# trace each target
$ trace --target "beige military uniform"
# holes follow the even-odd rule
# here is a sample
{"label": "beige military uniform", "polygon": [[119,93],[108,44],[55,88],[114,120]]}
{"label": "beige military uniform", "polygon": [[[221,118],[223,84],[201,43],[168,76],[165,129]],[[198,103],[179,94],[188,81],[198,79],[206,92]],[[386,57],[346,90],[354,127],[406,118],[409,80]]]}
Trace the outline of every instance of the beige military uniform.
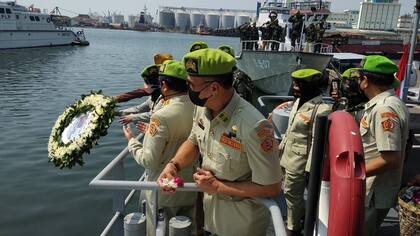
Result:
{"label": "beige military uniform", "polygon": [[[191,131],[193,114],[194,107],[187,95],[183,95],[164,101],[161,108],[154,112],[150,120],[149,126],[144,138],[143,144],[134,138],[129,141],[128,147],[130,152],[133,156],[137,163],[144,167],[147,174],[147,181],[156,181],[165,166],[175,155],[178,149],[181,145],[188,137]],[[184,215],[189,217],[194,220],[195,211],[196,193],[184,192],[178,192],[172,196],[158,195],[159,200],[158,202],[159,208],[165,207],[165,215],[168,220],[176,215]],[[146,191],[147,207],[148,236],[152,231],[152,220],[151,215],[152,191]],[[179,175],[186,182],[192,182],[192,176],[195,171],[193,165],[182,170]]]}
{"label": "beige military uniform", "polygon": [[[211,171],[219,180],[232,181],[250,181],[262,185],[272,185],[281,181],[282,175],[279,163],[277,144],[273,136],[273,127],[255,108],[235,93],[228,105],[217,117],[212,118],[210,112],[207,108],[197,107],[192,130],[189,140],[198,147],[203,158],[202,168]],[[203,200],[206,230],[219,236],[252,236],[265,235],[265,230],[270,221],[270,213],[264,206],[251,199],[218,194],[214,195],[204,194]]]}
{"label": "beige military uniform", "polygon": [[[376,96],[365,105],[365,113],[360,123],[360,132],[362,136],[366,165],[372,160],[380,156],[380,152],[389,151],[397,151],[401,153],[401,157],[404,157],[405,148],[408,137],[408,129],[409,113],[404,103],[397,97],[392,89]],[[367,235],[373,235],[377,227],[375,222],[382,222],[389,208],[395,206],[397,199],[397,195],[400,188],[401,182],[403,163],[398,169],[392,170],[380,175],[368,177],[366,181],[366,217]]]}
{"label": "beige military uniform", "polygon": [[[304,201],[303,197],[306,179],[304,174],[305,170],[308,172],[310,171],[310,158],[312,150],[312,145],[315,134],[312,132],[311,147],[311,148],[308,154],[308,137],[310,127],[314,131],[315,125],[311,123],[311,117],[314,115],[318,115],[329,114],[331,111],[331,106],[324,103],[321,96],[318,96],[304,103],[298,110],[299,99],[296,100],[290,113],[288,129],[282,142],[280,148],[283,152],[281,159],[281,165],[286,171],[284,183],[284,193],[288,209],[287,213],[288,217],[287,224],[288,229],[293,230],[300,230],[302,227],[300,222],[304,214]],[[316,106],[318,106],[316,114],[313,114]]]}

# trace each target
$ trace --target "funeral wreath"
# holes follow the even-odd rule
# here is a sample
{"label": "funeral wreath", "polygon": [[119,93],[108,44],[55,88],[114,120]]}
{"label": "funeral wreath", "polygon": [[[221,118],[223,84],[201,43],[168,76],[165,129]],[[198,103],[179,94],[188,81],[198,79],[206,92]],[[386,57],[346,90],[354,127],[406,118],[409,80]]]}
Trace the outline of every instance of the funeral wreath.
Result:
{"label": "funeral wreath", "polygon": [[82,166],[84,162],[82,157],[84,153],[90,153],[91,148],[95,145],[101,136],[107,135],[107,130],[110,126],[115,115],[116,101],[109,97],[105,96],[100,92],[93,92],[89,95],[83,95],[81,99],[71,106],[66,109],[58,118],[52,130],[48,144],[49,162],[52,162],[56,167],[63,168],[71,168],[77,164]]}

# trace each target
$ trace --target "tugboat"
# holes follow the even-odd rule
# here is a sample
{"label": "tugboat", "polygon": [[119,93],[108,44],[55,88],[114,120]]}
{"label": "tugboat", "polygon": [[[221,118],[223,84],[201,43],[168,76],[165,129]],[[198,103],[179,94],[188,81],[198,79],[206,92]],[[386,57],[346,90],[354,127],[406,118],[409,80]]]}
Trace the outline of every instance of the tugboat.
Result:
{"label": "tugboat", "polygon": [[[286,33],[285,42],[279,42],[270,40],[246,41],[241,42],[242,51],[238,58],[238,67],[245,75],[249,77],[253,85],[253,102],[256,97],[263,95],[287,95],[291,84],[290,75],[294,70],[302,68],[312,68],[320,71],[324,71],[332,58],[332,46],[327,44],[320,44],[320,53],[313,53],[312,50],[303,50],[307,47],[305,43],[304,35],[302,30],[300,43],[298,43],[293,47],[289,36],[289,32],[292,26],[288,21],[289,17],[299,11],[304,17],[303,27],[307,26],[311,24],[316,24],[327,19],[330,13],[329,8],[330,2],[311,1],[299,2],[279,3],[276,1],[266,1],[257,11],[257,19],[256,26],[260,27],[269,20],[269,14],[273,12],[277,13],[279,25],[286,29]],[[269,45],[273,43],[279,43],[279,50],[271,50],[267,47],[260,48],[257,50],[250,50],[243,46],[249,43],[257,43],[260,45]]]}
{"label": "tugboat", "polygon": [[78,45],[85,46],[90,44],[86,39],[83,31],[75,32],[69,29],[60,27],[59,28],[54,24],[50,15],[42,13],[37,9],[32,6],[28,8],[17,4],[14,2],[0,2],[0,49],[24,48],[53,46],[74,45]]}

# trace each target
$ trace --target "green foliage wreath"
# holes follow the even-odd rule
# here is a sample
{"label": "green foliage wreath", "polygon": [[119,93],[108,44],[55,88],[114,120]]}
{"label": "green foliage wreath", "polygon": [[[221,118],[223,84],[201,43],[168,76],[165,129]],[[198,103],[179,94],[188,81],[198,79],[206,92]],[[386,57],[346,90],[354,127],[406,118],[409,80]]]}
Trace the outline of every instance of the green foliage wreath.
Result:
{"label": "green foliage wreath", "polygon": [[[81,167],[84,163],[82,156],[85,153],[90,153],[90,149],[95,145],[101,136],[107,135],[107,130],[110,126],[115,115],[116,101],[109,97],[102,95],[101,91],[97,92],[93,92],[89,95],[83,95],[81,100],[79,100],[73,105],[66,109],[63,114],[59,116],[53,128],[48,142],[49,162],[51,162],[57,167],[70,169],[78,163]],[[70,140],[65,143],[63,142],[62,135],[65,129],[76,119],[83,115],[87,116],[89,113],[89,122],[84,130],[74,140]]]}

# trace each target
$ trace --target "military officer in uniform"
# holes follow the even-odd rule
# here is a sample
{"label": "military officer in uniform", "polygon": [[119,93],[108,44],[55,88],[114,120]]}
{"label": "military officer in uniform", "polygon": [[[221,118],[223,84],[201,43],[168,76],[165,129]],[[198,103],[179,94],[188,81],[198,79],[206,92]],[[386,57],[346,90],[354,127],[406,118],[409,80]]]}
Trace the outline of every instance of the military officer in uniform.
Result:
{"label": "military officer in uniform", "polygon": [[148,66],[141,71],[141,76],[144,80],[145,87],[150,96],[146,101],[139,105],[132,107],[119,111],[119,113],[122,117],[120,119],[120,123],[127,124],[133,121],[139,121],[148,123],[150,119],[151,112],[155,106],[159,106],[158,100],[161,94],[160,92],[158,79],[159,75],[159,71],[160,65],[153,64],[153,65]]}
{"label": "military officer in uniform", "polygon": [[192,52],[197,50],[204,49],[208,48],[208,45],[204,42],[196,42],[194,43],[190,46],[190,50],[188,51]]}
{"label": "military officer in uniform", "polygon": [[291,44],[294,48],[297,40],[299,44],[300,42],[301,33],[303,25],[303,18],[304,16],[299,12],[301,11],[297,11],[297,13],[290,17],[288,21],[291,23],[292,23],[292,28],[290,34],[291,40]]}
{"label": "military officer in uniform", "polygon": [[293,81],[293,95],[297,98],[294,102],[289,118],[289,124],[285,135],[280,145],[280,149],[282,153],[281,162],[281,166],[285,169],[284,192],[287,205],[287,223],[288,235],[299,235],[302,228],[301,221],[304,215],[304,201],[303,196],[306,183],[306,176],[305,171],[309,173],[311,151],[312,152],[313,132],[316,115],[329,114],[331,110],[331,106],[326,104],[322,99],[320,86],[321,84],[322,73],[313,69],[302,69],[296,71],[291,74]]}
{"label": "military officer in uniform", "polygon": [[[187,74],[183,63],[176,61],[167,61],[160,67],[159,78],[161,85],[161,92],[165,100],[161,109],[153,113],[150,120],[150,124],[144,138],[143,144],[134,138],[129,128],[124,128],[124,134],[128,141],[128,149],[138,164],[144,167],[147,174],[147,181],[156,181],[160,173],[176,152],[181,145],[188,137],[190,133],[192,125],[193,111],[194,107],[187,95],[187,88],[186,80]],[[196,193],[179,192],[172,196],[168,196],[159,194],[158,207],[164,209],[165,217],[168,220],[173,217],[179,215],[187,216],[192,220],[194,225]],[[146,210],[147,220],[147,231],[148,235],[152,235],[153,227],[153,220],[151,211],[152,207],[152,192],[147,190],[146,194],[147,204]],[[192,182],[192,177],[194,169],[192,162],[178,173],[186,182]]]}
{"label": "military officer in uniform", "polygon": [[[226,53],[216,49],[205,49],[185,55],[183,59],[188,72],[189,96],[192,102],[197,105],[193,122],[193,127],[189,137],[180,148],[175,156],[165,168],[159,178],[171,178],[177,175],[181,170],[195,162],[200,153],[203,159],[202,165],[193,176],[194,180],[199,188],[205,193],[203,201],[205,220],[205,229],[213,235],[226,236],[236,235],[247,236],[265,235],[267,227],[270,221],[270,214],[266,208],[252,198],[277,196],[281,190],[280,182],[282,178],[276,141],[273,136],[273,127],[253,106],[241,98],[236,93],[232,87],[232,74],[235,68],[236,61],[233,57]],[[164,192],[166,186],[161,186]]]}
{"label": "military officer in uniform", "polygon": [[367,179],[366,182],[366,194],[365,235],[370,236],[375,235],[377,230],[381,224],[391,207],[395,206],[397,200],[397,196],[401,183],[402,171],[406,145],[408,137],[409,125],[409,114],[406,106],[395,94],[393,87],[395,80],[394,73],[398,72],[398,67],[392,61],[385,57],[381,56],[366,56],[362,62],[362,66],[359,71],[360,75],[358,88],[367,99],[364,109],[364,115],[360,123],[360,131],[362,138],[365,156],[366,170]]}

